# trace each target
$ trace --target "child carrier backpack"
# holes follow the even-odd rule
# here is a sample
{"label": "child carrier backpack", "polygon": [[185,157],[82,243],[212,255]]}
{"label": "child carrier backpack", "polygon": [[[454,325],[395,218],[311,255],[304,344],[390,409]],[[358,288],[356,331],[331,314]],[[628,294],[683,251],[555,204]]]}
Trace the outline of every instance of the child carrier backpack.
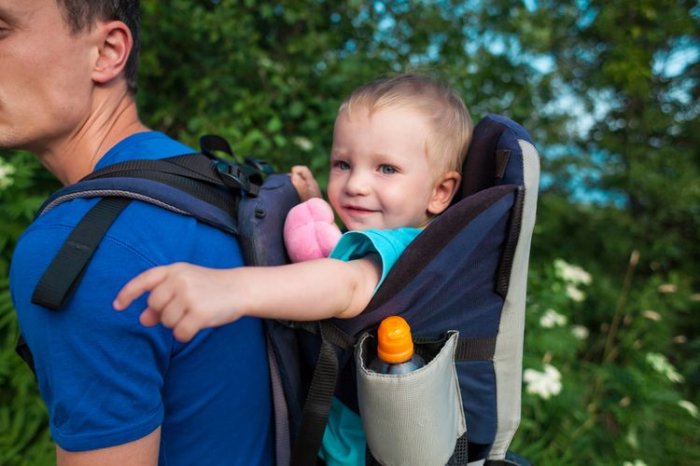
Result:
{"label": "child carrier backpack", "polygon": [[[539,157],[528,133],[511,119],[489,114],[475,128],[472,142],[462,170],[462,186],[452,205],[436,219],[407,247],[363,312],[355,318],[294,325],[317,335],[311,342],[303,331],[291,335],[287,327],[273,322],[268,323],[272,349],[279,362],[282,393],[286,398],[289,412],[291,450],[291,464],[312,464],[320,445],[333,395],[361,414],[369,446],[368,464],[423,465],[509,464],[505,456],[520,421],[522,359],[527,275],[531,237],[534,226],[539,179]],[[417,393],[405,390],[397,380],[373,376],[366,368],[376,344],[372,339],[382,318],[399,314],[410,323],[417,351],[429,364],[407,377],[409,385],[427,386],[434,378],[444,378],[442,384],[429,385],[439,392]],[[298,381],[310,379],[308,390],[300,389]],[[450,363],[445,368],[431,369],[432,364],[443,365],[446,358]],[[309,361],[309,346],[318,357]],[[411,411],[415,416],[396,415]],[[280,452],[290,451],[282,444]],[[464,419],[454,416],[456,410]]]}
{"label": "child carrier backpack", "polygon": [[[274,404],[277,465],[315,465],[333,396],[362,414],[369,445],[367,464],[509,464],[505,454],[519,424],[526,282],[539,179],[538,155],[526,131],[508,118],[489,114],[477,125],[463,169],[462,188],[449,208],[437,218],[408,246],[363,313],[352,319],[302,323],[266,321]],[[40,214],[67,200],[82,196],[102,198],[73,231],[34,290],[33,302],[58,311],[79,282],[81,274],[112,222],[132,199],[148,202],[195,218],[238,237],[248,265],[278,265],[287,262],[281,230],[287,211],[300,201],[286,174],[272,174],[268,165],[251,159],[241,164],[215,158],[217,150],[233,154],[224,140],[208,136],[202,140],[202,153],[152,161],[133,161],[107,167],[52,195],[41,208]],[[366,361],[373,356],[373,338],[380,320],[389,315],[401,315],[411,324],[417,351],[428,361],[425,367],[410,374],[408,383],[388,386],[366,370]],[[391,403],[403,395],[414,402],[408,410],[392,408]],[[27,345],[19,344],[18,351],[30,362]],[[419,394],[404,390],[404,384],[419,388]],[[446,398],[446,402],[434,406],[430,400]]]}

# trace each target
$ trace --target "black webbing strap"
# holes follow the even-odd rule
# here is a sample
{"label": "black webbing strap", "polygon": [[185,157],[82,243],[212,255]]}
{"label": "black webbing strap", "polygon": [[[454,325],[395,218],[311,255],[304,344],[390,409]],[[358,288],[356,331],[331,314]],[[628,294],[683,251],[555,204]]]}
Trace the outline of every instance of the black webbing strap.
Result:
{"label": "black webbing strap", "polygon": [[92,173],[83,178],[81,181],[112,176],[128,176],[135,172],[137,177],[139,172],[153,172],[164,173],[206,182],[213,184],[223,185],[223,182],[218,175],[211,160],[203,156],[196,154],[190,154],[163,159],[139,159],[129,160],[108,166]]}
{"label": "black webbing strap", "polygon": [[15,351],[17,355],[19,355],[22,360],[24,360],[27,365],[34,374],[36,373],[33,355],[31,351],[22,334],[20,333],[15,347]]}
{"label": "black webbing strap", "polygon": [[493,359],[495,353],[496,337],[486,337],[484,338],[459,338],[455,352],[455,360],[460,361],[480,361]]}
{"label": "black webbing strap", "polygon": [[163,159],[139,159],[122,162],[101,169],[85,177],[80,181],[110,177],[138,177],[152,179],[163,177],[167,180],[181,178],[185,180],[190,180],[190,184],[203,183],[223,187],[234,190],[240,190],[254,197],[259,192],[259,188],[263,181],[262,175],[251,165],[243,165],[233,162],[228,162],[221,159],[211,159],[201,154],[187,154]]}
{"label": "black webbing strap", "polygon": [[126,198],[109,197],[101,199],[81,220],[68,237],[42,276],[32,295],[32,303],[57,311],[68,299],[75,289],[86,267],[103,237],[115,220],[131,200]]}
{"label": "black webbing strap", "polygon": [[352,338],[328,322],[320,322],[321,348],[303,410],[300,428],[293,448],[291,462],[291,466],[312,466],[317,464],[317,455],[320,448],[338,378],[340,361],[337,349],[346,349],[352,347]]}
{"label": "black webbing strap", "polygon": [[512,213],[510,217],[508,230],[503,253],[498,268],[496,282],[496,292],[505,299],[507,295],[511,278],[511,271],[515,258],[515,254],[522,227],[522,220],[524,207],[525,191],[521,186],[515,192],[516,197],[513,204]]}
{"label": "black webbing strap", "polygon": [[221,210],[228,211],[233,208],[231,201],[231,194],[243,191],[253,195],[258,192],[259,187],[250,181],[251,176],[235,166],[230,166],[223,161],[215,162],[200,154],[192,154],[164,159],[150,160],[131,160],[112,165],[99,170],[85,177],[81,181],[110,178],[141,178],[163,183],[180,190],[216,206]]}

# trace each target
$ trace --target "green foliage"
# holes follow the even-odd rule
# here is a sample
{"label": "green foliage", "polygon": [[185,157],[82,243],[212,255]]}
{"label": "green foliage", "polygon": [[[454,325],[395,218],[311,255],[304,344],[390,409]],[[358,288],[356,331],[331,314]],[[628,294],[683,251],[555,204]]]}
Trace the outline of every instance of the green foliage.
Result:
{"label": "green foliage", "polygon": [[[700,110],[700,10],[693,0],[585,2],[427,1],[330,2],[321,0],[266,2],[223,0],[143,1],[144,24],[138,100],[144,122],[196,146],[199,134],[218,133],[229,138],[238,154],[269,159],[282,171],[299,162],[310,166],[325,185],[334,118],[339,103],[354,87],[376,77],[405,69],[429,70],[447,78],[465,98],[476,121],[489,112],[509,115],[530,131],[542,154],[544,179],[532,252],[524,364],[528,381],[524,384],[522,421],[512,448],[538,465],[643,463],[648,464],[700,464],[700,424],[690,411],[700,404],[700,321],[696,318],[700,305],[700,246],[696,233],[700,228],[700,133],[696,127]],[[58,184],[30,155],[0,153],[0,418],[0,465],[43,465],[55,462],[44,410],[31,375],[12,351],[18,332],[7,283],[11,252],[39,204]],[[572,284],[562,257],[591,273],[592,281]],[[690,57],[678,72],[678,56]]]}
{"label": "green foliage", "polygon": [[27,366],[15,353],[14,348],[19,335],[18,326],[9,291],[8,275],[11,253],[18,238],[51,188],[56,186],[56,182],[48,177],[33,157],[28,154],[14,154],[11,169],[7,170],[8,155],[0,152],[0,185],[0,216],[3,220],[0,225],[0,292],[0,464],[11,466],[47,465],[55,463],[55,454],[48,429],[46,408],[39,397],[36,381]]}
{"label": "green foliage", "polygon": [[[674,347],[684,344],[685,339],[674,337],[679,315],[692,306],[686,283],[659,283],[659,277],[635,283],[634,274],[639,259],[634,253],[622,277],[589,274],[558,259],[532,267],[529,284],[529,303],[527,311],[525,366],[522,422],[512,448],[527,457],[535,464],[621,464],[639,459],[648,464],[663,464],[673,457],[678,464],[694,464],[700,460],[700,450],[695,446],[700,430],[697,412],[689,412],[698,404],[687,401],[687,381],[674,365]],[[550,392],[527,380],[530,369],[541,371],[550,366]],[[612,288],[615,296],[608,296]]]}

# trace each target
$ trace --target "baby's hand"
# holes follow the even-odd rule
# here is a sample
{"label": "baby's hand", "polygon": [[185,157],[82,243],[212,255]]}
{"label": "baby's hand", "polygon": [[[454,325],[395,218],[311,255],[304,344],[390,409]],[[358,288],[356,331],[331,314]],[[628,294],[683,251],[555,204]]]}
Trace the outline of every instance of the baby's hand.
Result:
{"label": "baby's hand", "polygon": [[322,196],[319,186],[309,168],[305,166],[293,166],[290,172],[291,181],[297,192],[302,202],[306,201],[312,198],[321,198]]}
{"label": "baby's hand", "polygon": [[235,306],[230,302],[231,296],[225,270],[211,269],[184,263],[168,265],[147,270],[127,283],[118,294],[113,304],[114,308],[119,311],[126,309],[132,302],[145,293],[151,291],[147,301],[148,307],[141,313],[140,322],[145,326],[154,326],[160,323],[173,330],[175,338],[183,342],[191,340],[198,331],[204,328],[222,325],[233,321],[240,317],[234,311]]}
{"label": "baby's hand", "polygon": [[286,218],[284,229],[284,237],[286,249],[292,262],[298,262],[327,257],[340,238],[341,234],[340,230],[334,222],[334,216],[331,206],[320,198],[313,198],[292,208]]}

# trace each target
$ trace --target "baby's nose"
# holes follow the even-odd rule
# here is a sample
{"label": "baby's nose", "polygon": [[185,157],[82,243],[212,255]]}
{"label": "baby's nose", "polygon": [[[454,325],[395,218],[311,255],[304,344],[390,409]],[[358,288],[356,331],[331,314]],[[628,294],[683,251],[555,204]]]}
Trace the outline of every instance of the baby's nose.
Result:
{"label": "baby's nose", "polygon": [[346,192],[350,195],[363,195],[367,194],[370,190],[370,182],[365,174],[361,173],[353,172],[349,177],[345,186]]}

